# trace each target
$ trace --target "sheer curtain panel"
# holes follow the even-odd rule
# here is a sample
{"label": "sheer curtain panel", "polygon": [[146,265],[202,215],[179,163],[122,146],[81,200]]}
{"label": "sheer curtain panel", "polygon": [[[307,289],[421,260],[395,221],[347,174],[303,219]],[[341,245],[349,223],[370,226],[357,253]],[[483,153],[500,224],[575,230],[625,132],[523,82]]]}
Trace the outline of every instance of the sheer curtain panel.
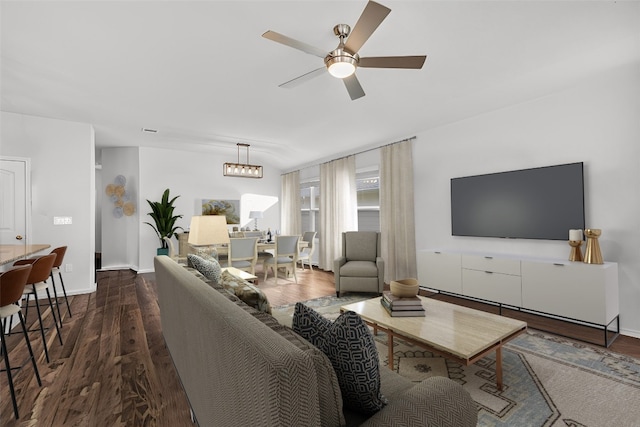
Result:
{"label": "sheer curtain panel", "polygon": [[301,226],[301,221],[300,182],[299,171],[294,171],[281,176],[281,231],[283,235],[299,235],[302,233]]}
{"label": "sheer curtain panel", "polygon": [[417,277],[414,211],[414,187],[412,149],[412,139],[386,146],[381,148],[380,169],[380,224],[382,239],[382,256],[385,261],[385,284],[393,280]]}
{"label": "sheer curtain panel", "polygon": [[332,271],[335,258],[341,255],[341,233],[345,231],[354,231],[358,230],[357,207],[356,176],[355,156],[349,156],[320,165],[320,218],[319,239],[319,267],[327,271]]}

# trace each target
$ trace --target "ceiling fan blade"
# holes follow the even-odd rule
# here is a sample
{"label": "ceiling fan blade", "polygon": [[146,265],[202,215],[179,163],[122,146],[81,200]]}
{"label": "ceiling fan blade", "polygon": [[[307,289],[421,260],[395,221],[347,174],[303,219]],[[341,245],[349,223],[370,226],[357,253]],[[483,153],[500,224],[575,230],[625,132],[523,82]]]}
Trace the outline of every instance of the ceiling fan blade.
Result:
{"label": "ceiling fan blade", "polygon": [[364,44],[391,11],[390,9],[380,4],[373,1],[369,1],[366,6],[347,39],[345,46],[346,50],[353,54],[357,53]]}
{"label": "ceiling fan blade", "polygon": [[421,69],[426,59],[426,56],[391,56],[387,57],[371,57],[359,58],[358,67],[373,68],[393,68],[416,69]]}
{"label": "ceiling fan blade", "polygon": [[316,77],[322,74],[327,70],[324,66],[304,74],[300,76],[286,82],[278,86],[280,87],[285,88],[291,88],[295,87]]}
{"label": "ceiling fan blade", "polygon": [[346,88],[351,98],[351,100],[355,100],[364,96],[365,96],[365,93],[357,78],[355,74],[352,75],[343,79]]}
{"label": "ceiling fan blade", "polygon": [[313,46],[299,41],[286,36],[276,32],[268,30],[262,36],[262,37],[285,45],[302,51],[309,54],[323,58],[328,54],[328,52],[319,48]]}

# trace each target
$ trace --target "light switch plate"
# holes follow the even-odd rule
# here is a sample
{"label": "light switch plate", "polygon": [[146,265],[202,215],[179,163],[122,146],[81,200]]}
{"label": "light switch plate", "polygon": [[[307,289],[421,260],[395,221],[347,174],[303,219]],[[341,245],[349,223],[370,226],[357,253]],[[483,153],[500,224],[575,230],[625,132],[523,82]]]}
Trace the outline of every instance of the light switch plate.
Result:
{"label": "light switch plate", "polygon": [[72,217],[68,216],[63,216],[65,217],[53,217],[53,224],[56,225],[71,225],[72,223]]}

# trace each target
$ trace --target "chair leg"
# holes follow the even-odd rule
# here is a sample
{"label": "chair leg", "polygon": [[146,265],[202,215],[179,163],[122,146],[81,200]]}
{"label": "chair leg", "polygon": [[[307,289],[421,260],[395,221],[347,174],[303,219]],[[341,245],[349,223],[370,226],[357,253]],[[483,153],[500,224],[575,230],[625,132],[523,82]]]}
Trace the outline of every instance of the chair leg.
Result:
{"label": "chair leg", "polygon": [[[45,355],[45,357],[48,364],[50,362],[45,333],[42,320],[40,306],[38,302],[38,298],[36,288],[35,290],[35,285],[31,285],[33,289],[34,298],[35,300],[35,305],[39,320],[40,329]],[[28,307],[29,295],[31,294],[27,294],[27,305]],[[55,324],[55,318],[54,321]]]}
{"label": "chair leg", "polygon": [[47,286],[46,291],[53,318],[55,327],[57,332],[60,344],[61,345],[63,345],[63,342],[58,324],[58,322],[55,315],[53,304],[50,293],[48,288]]}
{"label": "chair leg", "polygon": [[62,320],[60,311],[59,306],[57,292],[54,279],[53,272],[50,272],[50,277],[52,281],[53,292],[54,294],[54,298],[56,302],[56,307],[58,314],[59,323],[59,327],[62,327]]}
{"label": "chair leg", "polygon": [[9,358],[5,340],[4,327],[0,332],[1,347],[3,352],[8,381],[11,396],[15,418],[19,420],[19,414],[18,409],[13,382],[13,380]]}
{"label": "chair leg", "polygon": [[36,360],[35,358],[27,331],[26,323],[22,315],[21,311],[18,313],[25,340],[27,345],[30,356],[34,370],[37,381],[39,386],[42,386],[41,380],[37,366]]}
{"label": "chair leg", "polygon": [[66,304],[68,309],[69,317],[72,317],[72,312],[71,314],[70,306],[66,292],[66,290],[63,279],[61,273],[62,272],[58,272],[61,283],[62,289]]}
{"label": "chair leg", "polygon": [[26,295],[25,311],[24,312],[25,322],[27,322],[28,316],[28,311],[30,299],[30,295],[28,292]]}

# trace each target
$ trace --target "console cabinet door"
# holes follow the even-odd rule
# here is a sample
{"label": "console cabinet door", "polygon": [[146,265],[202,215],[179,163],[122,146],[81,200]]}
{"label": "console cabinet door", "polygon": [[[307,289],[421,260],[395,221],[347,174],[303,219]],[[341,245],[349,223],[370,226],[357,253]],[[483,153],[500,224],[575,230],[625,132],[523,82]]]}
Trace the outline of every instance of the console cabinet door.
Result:
{"label": "console cabinet door", "polygon": [[609,263],[597,265],[574,262],[557,263],[522,261],[522,303],[524,308],[584,321],[602,325],[608,324],[619,313],[618,302],[618,292],[617,263]]}
{"label": "console cabinet door", "polygon": [[420,285],[430,288],[457,294],[462,294],[461,261],[461,255],[453,253],[442,253],[434,251],[419,251],[417,254],[417,264],[418,277]]}
{"label": "console cabinet door", "polygon": [[467,269],[463,269],[463,289],[464,295],[518,307],[521,305],[521,277],[514,275]]}

